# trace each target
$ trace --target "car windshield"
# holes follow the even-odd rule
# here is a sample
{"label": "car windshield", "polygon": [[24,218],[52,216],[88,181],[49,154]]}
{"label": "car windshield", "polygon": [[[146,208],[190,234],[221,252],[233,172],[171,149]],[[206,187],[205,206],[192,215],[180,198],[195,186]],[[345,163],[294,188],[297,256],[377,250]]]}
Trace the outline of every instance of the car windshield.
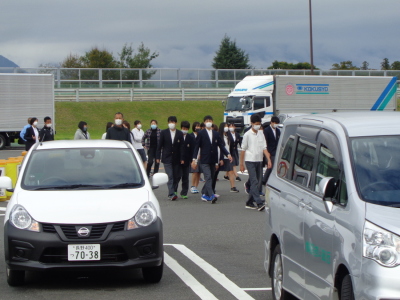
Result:
{"label": "car windshield", "polygon": [[355,138],[351,139],[351,150],[355,167],[355,177],[362,199],[368,202],[380,205],[387,206],[400,207],[400,136],[380,136],[378,137],[371,137]]}
{"label": "car windshield", "polygon": [[144,182],[138,163],[131,149],[105,148],[71,148],[69,149],[61,149],[33,151],[27,164],[22,180],[22,188],[30,190],[74,189],[110,189],[131,188],[143,186]]}
{"label": "car windshield", "polygon": [[252,102],[250,97],[228,97],[226,103],[225,111],[245,111],[251,109]]}

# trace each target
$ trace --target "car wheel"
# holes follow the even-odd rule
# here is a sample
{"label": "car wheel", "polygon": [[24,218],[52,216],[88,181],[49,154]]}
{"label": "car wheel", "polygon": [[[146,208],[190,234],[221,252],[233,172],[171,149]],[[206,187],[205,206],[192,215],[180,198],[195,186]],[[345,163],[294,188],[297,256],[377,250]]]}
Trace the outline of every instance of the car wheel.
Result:
{"label": "car wheel", "polygon": [[340,300],[355,300],[354,295],[351,278],[349,274],[347,274],[343,279],[342,281],[340,295]]}
{"label": "car wheel", "polygon": [[25,271],[17,270],[11,270],[8,268],[6,268],[7,280],[8,284],[11,286],[19,286],[24,284],[25,278]]}
{"label": "car wheel", "polygon": [[163,274],[163,270],[164,262],[162,262],[162,263],[160,266],[143,268],[142,269],[143,278],[149,283],[158,283],[161,279]]}
{"label": "car wheel", "polygon": [[0,150],[4,149],[6,145],[6,139],[1,133],[0,135]]}
{"label": "car wheel", "polygon": [[273,252],[272,261],[272,273],[271,282],[273,299],[276,300],[281,300],[288,299],[288,294],[283,288],[283,272],[282,255],[280,247],[280,245],[277,245],[274,250]]}

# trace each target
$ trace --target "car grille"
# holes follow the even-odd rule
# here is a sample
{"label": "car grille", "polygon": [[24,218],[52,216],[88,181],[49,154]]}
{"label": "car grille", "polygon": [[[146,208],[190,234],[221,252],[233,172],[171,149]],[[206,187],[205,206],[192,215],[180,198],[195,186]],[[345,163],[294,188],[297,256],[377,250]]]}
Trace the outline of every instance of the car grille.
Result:
{"label": "car grille", "polygon": [[41,263],[56,264],[83,264],[104,263],[123,262],[128,260],[128,256],[121,246],[112,246],[108,247],[101,247],[101,259],[98,261],[68,261],[68,252],[67,247],[57,248],[46,248],[43,252],[39,260]]}
{"label": "car grille", "polygon": [[[69,225],[61,224],[63,225],[54,224],[42,223],[43,232],[50,233],[57,233],[57,228],[60,229],[67,239],[100,239],[103,235],[107,229],[112,232],[123,231],[125,228],[125,222],[116,222],[118,223],[100,224],[95,224],[73,225]],[[78,236],[77,229],[81,227],[85,227],[90,229],[90,235],[85,237]]]}

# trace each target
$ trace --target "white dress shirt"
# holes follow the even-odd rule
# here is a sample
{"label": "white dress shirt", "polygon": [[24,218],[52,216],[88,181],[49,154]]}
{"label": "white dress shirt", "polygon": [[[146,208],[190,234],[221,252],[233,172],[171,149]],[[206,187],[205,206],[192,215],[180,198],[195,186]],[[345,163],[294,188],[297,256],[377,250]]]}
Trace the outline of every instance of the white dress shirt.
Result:
{"label": "white dress shirt", "polygon": [[264,134],[260,130],[255,133],[252,128],[244,134],[242,144],[242,150],[245,151],[245,161],[254,162],[258,162],[263,161],[263,153],[264,149],[267,149],[267,146]]}

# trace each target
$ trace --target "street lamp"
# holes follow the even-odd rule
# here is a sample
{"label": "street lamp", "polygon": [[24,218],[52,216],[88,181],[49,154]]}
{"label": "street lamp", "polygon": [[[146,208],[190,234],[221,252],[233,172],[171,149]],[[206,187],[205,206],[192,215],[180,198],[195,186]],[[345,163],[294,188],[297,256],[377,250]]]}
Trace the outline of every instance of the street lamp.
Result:
{"label": "street lamp", "polygon": [[311,0],[309,0],[309,15],[310,39],[310,52],[311,70],[311,75],[314,75],[313,58],[313,46],[312,29],[312,13],[311,4]]}

